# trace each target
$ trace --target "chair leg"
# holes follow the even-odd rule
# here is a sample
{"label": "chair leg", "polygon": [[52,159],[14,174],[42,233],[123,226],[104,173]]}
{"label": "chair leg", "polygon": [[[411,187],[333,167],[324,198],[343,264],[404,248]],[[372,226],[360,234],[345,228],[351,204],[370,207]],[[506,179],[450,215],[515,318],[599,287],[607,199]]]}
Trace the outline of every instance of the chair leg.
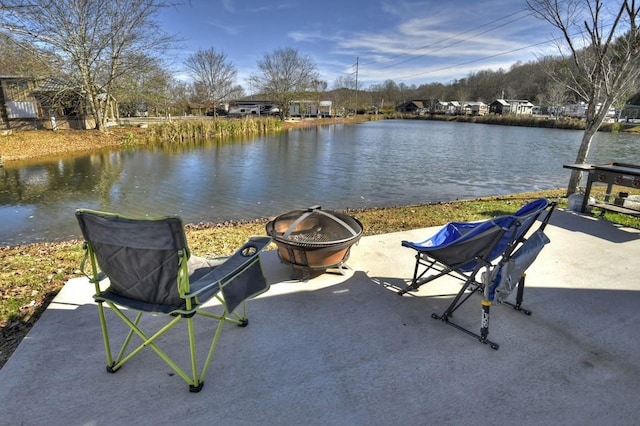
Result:
{"label": "chair leg", "polygon": [[190,385],[189,389],[191,393],[192,392],[199,392],[202,387],[204,382],[204,378],[206,375],[210,364],[217,346],[224,322],[223,320],[219,321],[211,344],[205,361],[202,368],[200,383],[198,384],[194,382],[195,385]]}
{"label": "chair leg", "polygon": [[193,321],[193,317],[191,316],[186,319],[187,323],[188,335],[190,352],[192,375],[192,379],[190,384],[189,382],[189,391],[195,393],[199,392],[202,388],[204,383],[198,376],[198,368],[196,350],[196,343],[194,327]]}
{"label": "chair leg", "polygon": [[482,309],[481,332],[480,334],[475,333],[455,323],[450,320],[450,313],[445,312],[442,316],[434,313],[432,315],[432,319],[438,319],[462,332],[478,339],[481,343],[488,344],[493,350],[498,350],[500,345],[488,339],[489,327],[489,318],[491,302],[487,302],[483,299]]}
{"label": "chair leg", "polygon": [[[123,344],[117,359],[115,359],[110,369],[113,373],[125,364],[146,347],[150,348],[170,367],[181,377],[188,383],[193,384],[194,380],[179,366],[154,342],[184,318],[177,316],[164,326],[150,336],[146,334],[138,327],[138,323],[143,313],[139,312],[134,320],[132,320],[112,303],[107,302],[116,315],[128,326],[130,331]],[[124,355],[129,344],[132,334],[136,334],[143,342],[125,356]]]}
{"label": "chair leg", "polygon": [[[419,252],[416,256],[416,263],[411,284],[404,289],[400,290],[397,294],[401,296],[409,292],[418,290],[421,286],[442,276],[450,274],[453,270],[452,268],[444,266],[440,270],[436,265],[437,261],[435,260],[423,261]],[[437,273],[424,278],[425,274],[430,271],[436,271]],[[418,273],[420,265],[426,268],[420,273]]]}
{"label": "chair leg", "polygon": [[491,302],[487,300],[483,297],[482,302],[482,308],[481,329],[480,334],[475,333],[451,321],[452,314],[475,293],[481,289],[480,286],[473,288],[473,290],[467,293],[467,289],[473,284],[477,284],[475,277],[481,268],[477,268],[467,280],[442,315],[434,313],[430,316],[434,319],[440,320],[456,329],[476,338],[482,343],[489,344],[492,349],[499,350],[499,344],[488,340],[490,310]]}
{"label": "chair leg", "polygon": [[533,311],[527,310],[529,309],[522,308],[523,295],[524,291],[526,274],[523,275],[518,282],[516,297],[516,302],[512,303],[507,301],[501,302],[512,307],[517,311],[521,312],[526,315],[531,315]]}
{"label": "chair leg", "polygon": [[100,301],[97,302],[98,308],[99,319],[103,338],[103,344],[107,361],[107,366],[106,368],[108,372],[116,372],[113,369],[115,363],[114,363],[111,351],[107,324],[104,309],[104,302]]}
{"label": "chair leg", "polygon": [[493,350],[499,350],[499,345],[495,343],[488,340],[490,315],[491,301],[487,300],[484,297],[481,302],[482,306],[482,312],[481,325],[480,340],[482,343],[489,344]]}
{"label": "chair leg", "polygon": [[417,253],[415,257],[416,257],[416,263],[414,269],[413,277],[410,285],[408,286],[404,289],[400,290],[397,294],[401,296],[410,291],[418,289],[416,288],[418,287],[414,287],[417,282],[417,280],[425,273],[423,272],[420,276],[419,278],[418,274],[418,270],[420,265],[421,265],[420,258],[420,253]]}

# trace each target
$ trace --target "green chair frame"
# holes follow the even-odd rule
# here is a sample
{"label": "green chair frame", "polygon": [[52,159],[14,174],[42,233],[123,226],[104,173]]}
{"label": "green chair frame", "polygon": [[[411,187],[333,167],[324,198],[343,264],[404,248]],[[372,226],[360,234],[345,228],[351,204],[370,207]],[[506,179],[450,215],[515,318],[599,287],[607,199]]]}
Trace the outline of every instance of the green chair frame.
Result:
{"label": "green chair frame", "polygon": [[[247,326],[246,300],[268,290],[268,284],[263,272],[260,253],[271,241],[271,237],[253,236],[229,258],[209,259],[192,256],[188,248],[182,220],[176,216],[153,218],[135,218],[87,209],[78,209],[76,214],[84,239],[85,256],[81,263],[81,270],[95,286],[94,300],[97,304],[107,362],[107,371],[113,374],[148,346],[187,383],[191,392],[201,391],[225,322],[243,327]],[[190,357],[190,374],[158,346],[158,339],[182,321],[186,322]],[[194,319],[199,316],[218,321],[204,362],[198,366],[196,336]],[[129,328],[117,354],[113,353],[110,332],[105,311],[105,303]],[[171,319],[155,332],[142,331],[141,320],[145,314],[166,315]],[[203,310],[203,304],[216,298],[222,308],[221,314]],[[130,348],[134,334],[143,341],[137,346]]]}

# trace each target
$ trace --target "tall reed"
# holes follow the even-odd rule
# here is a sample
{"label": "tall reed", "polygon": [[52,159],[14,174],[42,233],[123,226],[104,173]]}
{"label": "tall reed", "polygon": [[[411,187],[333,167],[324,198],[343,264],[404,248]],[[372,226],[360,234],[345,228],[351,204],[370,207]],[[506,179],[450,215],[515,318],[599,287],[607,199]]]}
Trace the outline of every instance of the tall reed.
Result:
{"label": "tall reed", "polygon": [[174,120],[149,127],[146,137],[150,140],[172,142],[178,143],[196,140],[201,140],[242,136],[260,135],[275,132],[282,128],[282,122],[278,118],[268,117],[264,118],[252,117],[246,117],[239,119],[217,118],[213,119],[189,120]]}

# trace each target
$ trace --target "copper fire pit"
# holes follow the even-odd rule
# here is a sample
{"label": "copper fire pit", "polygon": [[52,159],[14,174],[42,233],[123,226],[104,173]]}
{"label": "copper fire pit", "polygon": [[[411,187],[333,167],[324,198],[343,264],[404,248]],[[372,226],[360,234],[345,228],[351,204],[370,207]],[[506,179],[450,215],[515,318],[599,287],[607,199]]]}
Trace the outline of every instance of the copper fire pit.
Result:
{"label": "copper fire pit", "polygon": [[281,260],[295,268],[309,272],[316,270],[324,271],[331,268],[337,268],[342,273],[344,264],[348,258],[351,246],[359,241],[363,231],[363,225],[355,218],[341,213],[321,210],[320,205],[303,210],[299,210],[286,213],[279,216],[266,224],[266,233],[272,237],[278,248],[278,253]]}

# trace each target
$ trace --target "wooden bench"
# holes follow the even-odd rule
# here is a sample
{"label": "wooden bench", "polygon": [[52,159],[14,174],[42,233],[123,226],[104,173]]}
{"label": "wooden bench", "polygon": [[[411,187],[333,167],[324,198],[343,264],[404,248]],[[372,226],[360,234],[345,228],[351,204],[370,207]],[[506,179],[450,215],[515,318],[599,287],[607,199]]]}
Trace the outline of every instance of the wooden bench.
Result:
{"label": "wooden bench", "polygon": [[605,210],[623,214],[630,215],[636,217],[640,217],[640,211],[632,209],[627,208],[613,204],[605,203],[596,203],[591,206],[600,209],[604,211]]}

